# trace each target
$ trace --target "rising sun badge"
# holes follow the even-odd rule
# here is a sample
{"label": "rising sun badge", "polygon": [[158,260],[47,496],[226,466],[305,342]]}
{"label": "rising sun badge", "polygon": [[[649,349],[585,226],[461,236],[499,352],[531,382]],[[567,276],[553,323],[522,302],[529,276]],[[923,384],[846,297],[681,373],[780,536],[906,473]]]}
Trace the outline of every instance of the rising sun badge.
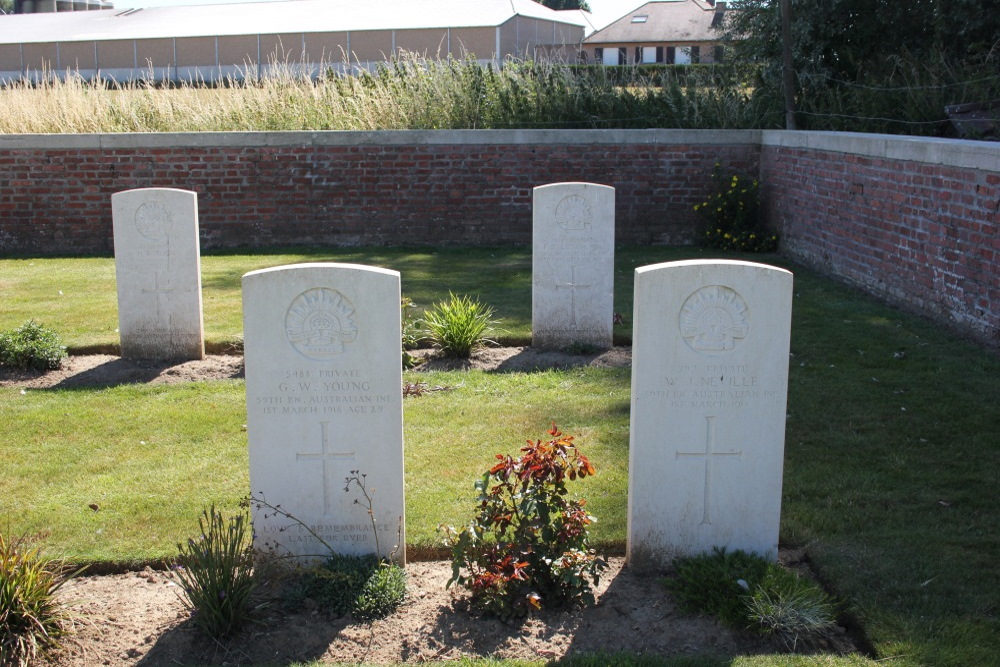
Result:
{"label": "rising sun badge", "polygon": [[314,288],[304,292],[294,299],[288,309],[286,316],[286,332],[288,339],[295,349],[308,358],[319,360],[329,359],[343,352],[346,344],[356,341],[358,329],[353,319],[354,309],[349,300],[336,290],[325,288]]}
{"label": "rising sun badge", "polygon": [[715,285],[701,288],[689,296],[682,306],[679,319],[680,331],[688,345],[694,350],[701,353],[714,354],[731,350],[749,334],[749,323],[746,303],[738,293],[729,287]]}
{"label": "rising sun badge", "polygon": [[590,203],[583,197],[576,195],[571,195],[561,200],[555,209],[555,221],[562,229],[574,231],[589,229],[592,224],[593,216]]}
{"label": "rising sun badge", "polygon": [[137,208],[135,215],[135,225],[140,234],[146,238],[155,241],[161,241],[166,240],[173,225],[173,218],[169,209],[162,202],[145,202]]}

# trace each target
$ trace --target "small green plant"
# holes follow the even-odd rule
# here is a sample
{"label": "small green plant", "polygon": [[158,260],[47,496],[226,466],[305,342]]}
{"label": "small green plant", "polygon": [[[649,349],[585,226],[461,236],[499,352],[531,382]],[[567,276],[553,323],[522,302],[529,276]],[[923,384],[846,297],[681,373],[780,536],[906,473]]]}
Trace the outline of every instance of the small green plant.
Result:
{"label": "small green plant", "polygon": [[199,518],[200,536],[178,545],[180,553],[176,569],[184,603],[197,626],[212,638],[222,638],[239,629],[251,617],[251,596],[256,586],[253,570],[253,551],[249,533],[250,524],[248,516],[242,513],[227,519],[213,505]]}
{"label": "small green plant", "polygon": [[0,332],[0,364],[20,369],[43,370],[59,369],[66,354],[66,350],[56,332],[33,321],[29,320],[16,329]]}
{"label": "small green plant", "polygon": [[367,486],[367,475],[353,469],[345,479],[344,492],[350,492],[352,486],[357,488],[362,497],[354,499],[354,504],[365,505],[372,527],[375,543],[375,554],[359,555],[340,554],[313,529],[279,505],[273,505],[260,496],[250,496],[245,504],[273,512],[301,526],[326,549],[328,554],[321,564],[303,568],[285,593],[285,602],[294,609],[309,600],[338,617],[350,612],[355,619],[368,622],[388,616],[402,603],[406,595],[405,570],[393,560],[400,544],[395,544],[387,558],[379,558],[381,551],[374,510],[374,489]]}
{"label": "small green plant", "polygon": [[497,454],[498,461],[474,486],[479,492],[478,511],[468,526],[457,529],[452,526],[440,526],[452,551],[453,574],[447,585],[457,583],[470,590],[474,607],[504,619],[524,616],[536,609],[594,602],[593,588],[607,563],[588,547],[588,526],[596,520],[585,511],[585,500],[570,500],[565,481],[587,478],[595,473],[594,467],[573,442],[573,436],[564,436],[554,424],[548,432],[550,440],[529,441],[519,458]]}
{"label": "small green plant", "polygon": [[415,349],[420,345],[422,338],[419,319],[413,315],[416,307],[411,298],[403,296],[401,300],[401,331],[402,365],[405,370],[417,365],[417,360],[407,351]]}
{"label": "small green plant", "polygon": [[367,622],[388,616],[402,603],[406,594],[405,570],[397,564],[381,560],[373,554],[359,556],[355,555],[331,554],[322,564],[302,570],[288,590],[285,599],[291,608],[300,607],[308,598],[318,607],[338,617],[350,613],[357,620]]}
{"label": "small green plant", "polygon": [[435,347],[441,350],[447,357],[468,358],[473,351],[487,344],[494,343],[488,337],[492,323],[493,309],[467,296],[457,296],[449,292],[449,299],[435,304],[423,317],[425,335]]}
{"label": "small green plant", "polygon": [[597,353],[601,350],[598,346],[590,343],[575,341],[566,347],[566,353],[574,355],[588,355]]}
{"label": "small green plant", "polygon": [[61,568],[42,559],[38,549],[25,547],[23,540],[9,541],[0,532],[0,665],[23,667],[49,654],[58,647],[67,630],[69,614],[55,596],[66,580],[58,574]]}
{"label": "small green plant", "polygon": [[681,609],[693,613],[705,613],[714,616],[731,627],[746,627],[746,607],[743,597],[747,591],[739,582],[745,582],[747,586],[758,586],[764,579],[768,570],[768,563],[765,559],[741,550],[729,551],[723,548],[715,548],[711,554],[675,559],[673,576],[665,582]]}
{"label": "small green plant", "polygon": [[741,175],[724,173],[720,164],[716,162],[712,174],[715,190],[705,201],[694,205],[694,211],[700,214],[706,227],[701,240],[705,246],[726,250],[734,250],[750,252],[771,252],[777,249],[778,236],[767,232],[762,228],[759,212],[759,181]]}
{"label": "small green plant", "polygon": [[816,584],[757,555],[740,550],[729,551],[716,547],[712,553],[674,560],[674,575],[665,582],[684,612],[711,614],[730,627],[753,630],[761,634],[777,636],[788,648],[794,649],[800,643],[807,644],[822,636],[835,625],[835,605],[828,595]]}

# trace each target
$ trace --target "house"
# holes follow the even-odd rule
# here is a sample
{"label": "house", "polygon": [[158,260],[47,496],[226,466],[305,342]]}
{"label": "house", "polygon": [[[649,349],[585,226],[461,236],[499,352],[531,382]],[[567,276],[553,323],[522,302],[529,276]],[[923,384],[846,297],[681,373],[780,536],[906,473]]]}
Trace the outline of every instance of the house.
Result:
{"label": "house", "polygon": [[275,66],[293,67],[315,75],[327,67],[343,69],[369,69],[403,51],[432,57],[475,57],[484,63],[514,57],[575,59],[584,37],[584,23],[568,14],[556,12],[530,0],[302,0],[29,14],[0,17],[0,80],[36,79],[46,72],[62,77],[70,70],[88,79],[98,76],[117,81],[142,79],[159,81],[216,80],[259,76]]}
{"label": "house", "polygon": [[584,62],[608,65],[643,64],[682,64],[719,62],[722,58],[721,33],[717,30],[722,23],[726,9],[726,2],[714,0],[655,0],[644,4],[603,28],[591,34],[585,39],[581,53]]}

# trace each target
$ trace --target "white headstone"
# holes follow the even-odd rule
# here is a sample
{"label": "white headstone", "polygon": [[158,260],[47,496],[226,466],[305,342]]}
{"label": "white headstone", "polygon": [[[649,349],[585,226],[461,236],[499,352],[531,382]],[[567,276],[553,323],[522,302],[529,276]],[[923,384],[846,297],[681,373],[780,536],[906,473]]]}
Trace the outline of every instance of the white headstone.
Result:
{"label": "white headstone", "polygon": [[[396,546],[395,559],[405,562],[400,285],[399,272],[352,264],[321,263],[284,266],[251,272],[243,277],[244,336],[251,493],[292,514],[338,553],[354,555],[376,553],[376,539],[367,503],[355,484],[345,491],[351,471],[360,471],[372,495],[379,556],[389,557]],[[301,526],[266,509],[254,508],[254,527],[258,547],[275,547],[279,552],[304,557],[328,556],[322,543]]]}
{"label": "white headstone", "polygon": [[777,557],[782,481],[793,276],[789,271],[765,265],[738,261],[691,260],[637,268],[635,278],[627,560],[640,566],[666,565],[674,558],[708,552],[716,546],[753,552],[772,559]]}
{"label": "white headstone", "polygon": [[561,348],[577,343],[603,348],[612,347],[614,280],[615,195],[614,187],[589,183],[558,183],[535,187],[533,197],[533,280],[532,303],[532,346],[547,348]]}
{"label": "white headstone", "polygon": [[197,194],[179,189],[150,188],[120,192],[112,195],[112,207],[121,353],[124,358],[159,359],[200,359],[204,357],[204,345]]}

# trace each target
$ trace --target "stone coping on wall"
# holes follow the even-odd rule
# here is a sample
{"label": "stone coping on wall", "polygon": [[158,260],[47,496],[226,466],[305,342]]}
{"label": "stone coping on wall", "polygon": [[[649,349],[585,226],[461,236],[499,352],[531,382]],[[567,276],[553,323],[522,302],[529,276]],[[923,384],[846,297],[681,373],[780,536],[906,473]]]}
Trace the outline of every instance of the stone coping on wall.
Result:
{"label": "stone coping on wall", "polygon": [[762,134],[761,144],[766,147],[797,148],[835,152],[877,158],[913,161],[936,165],[975,169],[995,172],[1000,171],[1000,142],[996,142],[857,133],[802,131],[765,130]]}
{"label": "stone coping on wall", "polygon": [[429,145],[668,145],[726,145],[739,144],[760,145],[761,130],[699,130],[643,129],[578,130],[518,129],[513,130],[423,130],[327,131],[231,132],[129,133],[84,134],[23,134],[0,135],[0,150],[181,148],[196,147],[369,146]]}
{"label": "stone coping on wall", "polygon": [[829,151],[878,158],[908,160],[940,165],[1000,172],[1000,142],[994,142],[856,133],[771,130],[590,129],[584,130],[518,129],[514,130],[416,130],[135,133],[75,134],[16,134],[0,135],[0,150],[65,149],[113,149],[211,147],[445,145],[689,145],[723,145],[742,144]]}

